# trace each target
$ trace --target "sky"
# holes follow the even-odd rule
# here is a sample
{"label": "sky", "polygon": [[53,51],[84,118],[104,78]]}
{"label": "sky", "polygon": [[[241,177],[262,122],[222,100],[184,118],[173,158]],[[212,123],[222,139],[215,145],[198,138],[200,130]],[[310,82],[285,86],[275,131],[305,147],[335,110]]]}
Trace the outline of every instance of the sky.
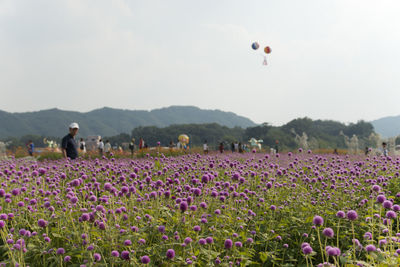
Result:
{"label": "sky", "polygon": [[[282,125],[295,118],[329,119],[349,123],[363,119],[367,121],[400,114],[398,103],[400,99],[400,15],[400,0],[256,0],[252,1],[234,0],[144,0],[140,1],[116,0],[0,0],[0,110],[11,112],[24,112],[55,108],[85,112],[104,107],[138,110],[148,110],[176,105],[193,105],[205,109],[216,109],[233,112],[259,123]],[[267,65],[262,64],[264,58],[263,49],[267,45],[272,51],[267,57]],[[261,45],[259,50],[251,50],[251,44],[256,41]]]}

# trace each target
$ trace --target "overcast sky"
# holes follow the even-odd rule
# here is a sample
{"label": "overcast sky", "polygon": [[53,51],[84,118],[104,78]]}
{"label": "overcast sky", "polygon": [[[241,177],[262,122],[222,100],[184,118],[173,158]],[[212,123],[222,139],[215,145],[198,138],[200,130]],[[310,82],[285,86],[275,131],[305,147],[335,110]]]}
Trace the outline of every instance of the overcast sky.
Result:
{"label": "overcast sky", "polygon": [[[360,119],[371,120],[390,115],[399,115],[400,87],[400,1],[372,0],[264,0],[254,1],[232,0],[144,0],[140,1],[106,0],[47,1],[37,0],[0,0],[0,110],[11,112],[37,111],[56,107],[65,110],[88,111],[106,106],[115,108],[147,110],[175,105],[193,105],[206,109],[219,109],[247,117],[258,123],[266,122],[276,125],[281,125],[295,118],[308,116],[313,119],[330,119],[346,122],[355,122]],[[273,51],[267,56],[268,66],[263,66],[262,48],[269,45]],[[261,48],[255,51],[250,48],[253,41],[259,41]]]}

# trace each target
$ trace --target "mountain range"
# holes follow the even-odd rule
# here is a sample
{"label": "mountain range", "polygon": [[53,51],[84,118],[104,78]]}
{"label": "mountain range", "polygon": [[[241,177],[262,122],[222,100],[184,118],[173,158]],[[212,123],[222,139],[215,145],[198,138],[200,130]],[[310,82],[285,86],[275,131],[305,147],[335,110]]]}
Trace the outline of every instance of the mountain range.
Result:
{"label": "mountain range", "polygon": [[382,137],[394,137],[400,135],[400,115],[398,116],[392,116],[384,117],[370,122],[374,126],[375,132],[379,133]]}
{"label": "mountain range", "polygon": [[122,133],[130,133],[135,128],[139,126],[151,126],[164,127],[175,124],[188,124],[217,123],[231,128],[237,126],[244,128],[257,125],[249,119],[231,112],[227,112],[219,110],[207,110],[192,106],[172,106],[167,108],[155,109],[150,111],[140,110],[131,110],[115,109],[106,107],[83,113],[72,111],[66,111],[55,108],[51,109],[32,112],[14,113],[5,112],[0,110],[0,138],[15,137],[19,137],[30,134],[55,137],[63,137],[68,131],[68,125],[72,122],[78,122],[80,126],[79,136],[99,135],[102,136],[113,136]]}

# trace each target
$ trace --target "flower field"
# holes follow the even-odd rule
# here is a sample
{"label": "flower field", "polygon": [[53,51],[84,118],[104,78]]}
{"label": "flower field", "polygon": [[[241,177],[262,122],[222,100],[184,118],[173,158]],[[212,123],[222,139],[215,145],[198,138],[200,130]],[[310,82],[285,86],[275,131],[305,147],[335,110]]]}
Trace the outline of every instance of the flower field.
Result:
{"label": "flower field", "polygon": [[0,162],[0,266],[217,266],[349,266],[398,266],[400,251],[399,211],[400,187],[399,177],[400,159],[393,158],[335,155],[316,155],[312,153],[290,153],[273,156],[259,153],[239,154],[192,154],[176,157],[147,157],[140,159],[103,159],[69,161],[65,160],[34,162],[17,159]]}

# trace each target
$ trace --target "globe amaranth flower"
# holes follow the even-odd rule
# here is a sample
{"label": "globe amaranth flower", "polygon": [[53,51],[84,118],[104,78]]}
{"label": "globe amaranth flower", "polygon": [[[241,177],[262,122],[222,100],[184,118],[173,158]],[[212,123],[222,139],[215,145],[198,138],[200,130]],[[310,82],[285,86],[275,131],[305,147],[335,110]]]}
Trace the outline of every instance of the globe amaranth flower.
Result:
{"label": "globe amaranth flower", "polygon": [[202,239],[199,239],[198,243],[201,245],[205,245],[207,243],[206,239],[200,238]]}
{"label": "globe amaranth flower", "polygon": [[385,200],[382,204],[383,207],[387,209],[391,209],[393,205],[391,201],[387,200]]}
{"label": "globe amaranth flower", "polygon": [[227,249],[228,249],[232,248],[233,244],[232,240],[230,239],[226,239],[224,243],[224,247]]}
{"label": "globe amaranth flower", "polygon": [[148,256],[144,256],[142,257],[141,258],[141,263],[146,264],[150,263],[150,258]]}
{"label": "globe amaranth flower", "polygon": [[357,219],[358,217],[358,215],[356,211],[352,210],[351,210],[347,212],[347,217],[349,220],[353,220],[352,221]]}
{"label": "globe amaranth flower", "polygon": [[325,228],[324,230],[323,228],[322,234],[326,236],[327,237],[332,238],[334,236],[334,232],[333,229],[329,228]]}
{"label": "globe amaranth flower", "polygon": [[368,232],[367,231],[364,235],[364,239],[371,240],[372,238],[372,233]]}
{"label": "globe amaranth flower", "polygon": [[206,240],[207,243],[210,244],[214,242],[213,237],[207,237]]}
{"label": "globe amaranth flower", "polygon": [[339,248],[333,247],[327,249],[327,254],[330,256],[339,256],[341,252]]}
{"label": "globe amaranth flower", "polygon": [[393,219],[397,217],[396,213],[393,211],[388,211],[386,214],[386,218],[391,219]]}
{"label": "globe amaranth flower", "polygon": [[175,256],[175,251],[172,249],[168,249],[166,253],[166,257],[169,259],[173,259]]}
{"label": "globe amaranth flower", "polygon": [[[130,256],[129,251],[122,251],[121,254],[121,258],[125,260],[129,260]],[[117,252],[116,250],[115,252]]]}
{"label": "globe amaranth flower", "polygon": [[235,241],[235,246],[238,247],[242,247],[242,245],[243,247],[242,242],[238,241],[236,243]]}
{"label": "globe amaranth flower", "polygon": [[59,248],[56,250],[56,254],[61,255],[65,253],[65,249],[63,248]]}
{"label": "globe amaranth flower", "polygon": [[95,261],[100,261],[101,259],[101,255],[98,253],[94,253],[93,256]]}
{"label": "globe amaranth flower", "polygon": [[379,203],[383,203],[386,199],[387,198],[383,195],[378,195],[377,198],[377,202]]}
{"label": "globe amaranth flower", "polygon": [[376,247],[374,245],[370,244],[371,245],[367,245],[365,248],[365,249],[367,252],[371,252],[376,251]]}
{"label": "globe amaranth flower", "polygon": [[342,211],[338,211],[336,214],[337,217],[340,218],[344,218],[345,217],[345,213]]}
{"label": "globe amaranth flower", "polygon": [[46,227],[47,223],[48,222],[43,219],[39,219],[38,222],[38,226],[43,228]]}
{"label": "globe amaranth flower", "polygon": [[320,216],[315,216],[313,219],[313,224],[319,226],[323,225],[324,221],[322,217]]}
{"label": "globe amaranth flower", "polygon": [[118,251],[114,250],[111,252],[111,256],[114,257],[119,257],[119,255],[120,255]]}
{"label": "globe amaranth flower", "polygon": [[183,213],[184,212],[188,209],[188,203],[184,201],[185,202],[181,202],[180,205],[180,209]]}
{"label": "globe amaranth flower", "polygon": [[309,245],[305,246],[302,248],[302,252],[306,255],[308,255],[312,253],[313,252],[313,248],[312,250],[311,246],[307,246]]}

